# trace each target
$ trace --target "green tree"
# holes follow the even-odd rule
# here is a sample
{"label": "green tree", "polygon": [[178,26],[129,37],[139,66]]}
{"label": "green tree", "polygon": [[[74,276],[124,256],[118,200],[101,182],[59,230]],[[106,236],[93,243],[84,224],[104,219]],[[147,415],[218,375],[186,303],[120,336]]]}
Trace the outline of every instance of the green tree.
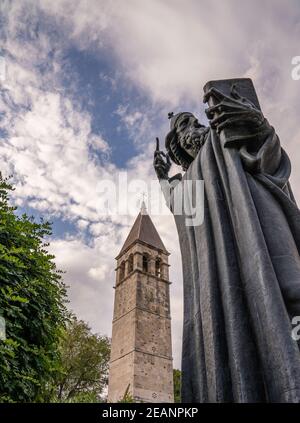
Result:
{"label": "green tree", "polygon": [[177,369],[174,369],[173,372],[174,391],[174,402],[176,403],[180,403],[181,401],[181,371]]}
{"label": "green tree", "polygon": [[25,214],[20,217],[15,214],[16,208],[9,205],[9,194],[13,187],[0,175],[0,316],[5,319],[6,327],[6,339],[0,340],[0,402],[21,402],[38,401],[41,392],[56,370],[59,361],[58,344],[66,318],[66,310],[65,306],[66,292],[61,276],[53,261],[54,257],[48,253],[45,238],[51,235],[51,225],[46,222],[37,223]]}
{"label": "green tree", "polygon": [[108,369],[110,353],[110,342],[107,337],[93,334],[87,324],[82,321],[78,321],[74,315],[69,322],[62,336],[59,349],[61,360],[59,369],[53,381],[51,388],[51,400],[61,402],[100,402],[108,381]]}

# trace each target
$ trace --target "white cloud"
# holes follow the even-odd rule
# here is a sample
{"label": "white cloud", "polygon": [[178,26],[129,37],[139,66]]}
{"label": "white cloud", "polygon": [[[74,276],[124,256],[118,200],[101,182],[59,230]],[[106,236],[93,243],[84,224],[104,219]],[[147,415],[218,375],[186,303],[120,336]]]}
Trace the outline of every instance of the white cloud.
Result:
{"label": "white cloud", "polygon": [[[99,180],[104,177],[109,177],[109,172],[104,168],[99,166],[90,154],[89,148],[90,142],[102,151],[108,150],[108,146],[102,138],[91,133],[90,117],[84,113],[77,111],[70,102],[59,93],[47,92],[35,89],[31,97],[31,110],[20,113],[11,112],[4,103],[4,111],[14,114],[9,120],[14,120],[13,127],[3,126],[10,133],[7,142],[1,144],[0,151],[9,163],[13,173],[22,176],[22,183],[17,184],[17,195],[25,201],[28,197],[32,197],[35,204],[40,200],[46,201],[51,204],[49,211],[73,219],[78,217],[92,219],[97,218],[96,205],[91,202],[91,195],[96,199],[96,187]],[[9,92],[13,99],[13,91]]]}
{"label": "white cloud", "polygon": [[[291,0],[288,6],[277,0],[255,0],[241,5],[238,0],[229,0],[225,3],[215,0],[191,0],[184,2],[177,0],[153,0],[147,3],[135,0],[108,2],[104,1],[90,2],[79,1],[73,13],[69,13],[71,5],[70,0],[61,0],[54,3],[44,0],[41,4],[41,8],[69,29],[68,38],[86,49],[98,49],[105,45],[118,60],[123,73],[133,84],[149,94],[157,113],[164,114],[167,108],[180,108],[180,104],[189,105],[193,110],[198,109],[200,116],[204,119],[203,106],[201,102],[203,86],[207,80],[220,78],[248,76],[253,78],[264,112],[281,136],[282,143],[289,152],[298,128],[298,111],[300,103],[298,92],[299,81],[294,81],[291,77],[291,58],[298,54],[298,42],[300,33],[298,1]],[[141,119],[138,123],[131,120],[135,112],[131,112],[128,116],[129,122],[134,122],[132,134],[138,131],[137,138],[143,145],[153,140],[145,134],[153,131],[152,122]],[[165,133],[167,126],[167,121],[164,126],[155,130]],[[300,197],[300,192],[297,187],[296,195]],[[298,172],[294,165],[293,173]],[[142,128],[140,134],[137,128]],[[93,31],[93,38],[89,35]]]}
{"label": "white cloud", "polygon": [[130,114],[126,114],[123,119],[123,120],[127,125],[132,126],[138,121],[142,118],[142,113],[138,111],[135,112]]}
{"label": "white cloud", "polygon": [[77,227],[81,230],[82,230],[86,229],[89,225],[89,222],[86,220],[82,219],[78,219],[76,223]]}
{"label": "white cloud", "polygon": [[95,268],[93,267],[89,269],[88,274],[89,276],[99,282],[100,281],[102,280],[104,275],[106,274],[109,267],[107,266],[109,265],[102,265]]}
{"label": "white cloud", "polygon": [[[78,316],[86,321],[90,324],[94,331],[111,336],[112,305],[113,303],[113,292],[114,268],[110,263],[111,260],[99,242],[89,246],[82,240],[69,238],[64,240],[55,240],[51,242],[51,251],[56,257],[57,267],[67,272],[64,276],[65,283],[69,286],[68,293],[70,301],[70,307]],[[110,241],[113,246],[113,240]]]}

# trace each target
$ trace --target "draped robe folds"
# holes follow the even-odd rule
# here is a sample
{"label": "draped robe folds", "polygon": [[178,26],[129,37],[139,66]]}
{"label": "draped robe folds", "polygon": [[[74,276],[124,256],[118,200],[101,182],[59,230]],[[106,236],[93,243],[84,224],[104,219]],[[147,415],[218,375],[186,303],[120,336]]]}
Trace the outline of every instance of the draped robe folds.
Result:
{"label": "draped robe folds", "polygon": [[211,130],[203,146],[185,174],[180,184],[187,180],[204,180],[204,222],[197,226],[186,226],[186,215],[174,215],[179,237],[183,265],[184,307],[182,364],[182,402],[300,402],[300,357],[298,345],[291,335],[292,331],[291,318],[300,314],[300,213],[292,194],[288,180],[291,170],[289,158],[281,147],[274,129],[259,146],[226,148],[215,131]]}

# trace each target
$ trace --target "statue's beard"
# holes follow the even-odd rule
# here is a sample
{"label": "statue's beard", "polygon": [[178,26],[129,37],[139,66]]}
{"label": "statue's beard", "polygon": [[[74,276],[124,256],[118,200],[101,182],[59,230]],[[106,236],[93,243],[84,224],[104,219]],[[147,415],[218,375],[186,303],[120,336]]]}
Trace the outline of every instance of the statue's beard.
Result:
{"label": "statue's beard", "polygon": [[190,131],[183,136],[179,136],[179,140],[180,144],[185,151],[191,156],[194,158],[197,155],[205,140],[205,136],[207,132],[207,128],[203,127],[199,128],[195,128]]}

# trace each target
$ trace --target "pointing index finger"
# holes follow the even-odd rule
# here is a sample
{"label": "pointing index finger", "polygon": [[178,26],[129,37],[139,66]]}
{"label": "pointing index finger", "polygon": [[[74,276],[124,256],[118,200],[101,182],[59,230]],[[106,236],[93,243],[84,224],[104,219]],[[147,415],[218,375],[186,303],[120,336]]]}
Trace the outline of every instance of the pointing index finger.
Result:
{"label": "pointing index finger", "polygon": [[154,151],[159,151],[159,139],[160,138],[156,137],[156,150]]}

